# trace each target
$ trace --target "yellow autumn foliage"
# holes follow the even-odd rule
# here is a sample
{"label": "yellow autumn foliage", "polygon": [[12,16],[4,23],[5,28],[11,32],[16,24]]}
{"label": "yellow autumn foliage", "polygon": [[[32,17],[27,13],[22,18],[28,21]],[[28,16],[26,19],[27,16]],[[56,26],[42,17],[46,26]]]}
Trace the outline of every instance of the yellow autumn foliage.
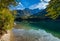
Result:
{"label": "yellow autumn foliage", "polygon": [[[11,29],[13,27],[14,21],[14,17],[9,9],[4,8],[1,12],[0,10],[0,24],[0,28],[7,29]],[[3,24],[3,27],[1,27],[2,26]]]}
{"label": "yellow autumn foliage", "polygon": [[58,0],[52,0],[49,2],[49,6],[48,4],[46,11],[47,9],[48,14],[44,15],[46,16],[49,16],[50,18],[55,19],[59,17],[60,15],[60,0],[56,1]]}
{"label": "yellow autumn foliage", "polygon": [[14,14],[16,14],[16,12],[14,11],[10,11],[9,9],[9,5],[15,5],[16,1],[15,3],[15,0],[0,0],[0,36],[7,32],[7,30],[9,30],[13,28],[14,24]]}

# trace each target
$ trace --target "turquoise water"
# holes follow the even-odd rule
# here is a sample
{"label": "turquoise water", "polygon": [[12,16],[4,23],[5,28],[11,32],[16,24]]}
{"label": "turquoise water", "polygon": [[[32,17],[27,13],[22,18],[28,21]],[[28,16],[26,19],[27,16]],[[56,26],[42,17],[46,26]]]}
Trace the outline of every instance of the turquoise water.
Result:
{"label": "turquoise water", "polygon": [[40,21],[38,22],[34,22],[36,23],[33,22],[29,24],[32,26],[38,28],[47,29],[53,31],[60,32],[60,22],[58,21]]}
{"label": "turquoise water", "polygon": [[[31,21],[27,21],[17,22],[17,27],[27,29],[37,29],[35,30],[39,29],[43,29],[46,30],[46,31],[51,33],[56,36],[60,38],[60,21],[58,19],[57,21],[51,20],[41,20],[39,21],[33,21],[35,22]],[[15,25],[15,27],[16,27],[16,26]]]}

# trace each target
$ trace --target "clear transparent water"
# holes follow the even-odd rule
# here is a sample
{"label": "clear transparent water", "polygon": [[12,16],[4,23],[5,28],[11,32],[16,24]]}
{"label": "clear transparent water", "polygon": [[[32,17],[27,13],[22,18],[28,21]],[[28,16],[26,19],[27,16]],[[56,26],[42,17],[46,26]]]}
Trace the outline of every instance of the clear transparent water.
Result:
{"label": "clear transparent water", "polygon": [[60,20],[55,21],[53,20],[45,20],[37,21],[33,20],[35,21],[28,21],[16,22],[17,23],[15,27],[15,28],[20,29],[27,29],[25,30],[33,29],[38,30],[39,29],[43,29],[48,32],[54,34],[52,35],[56,36],[60,38]]}

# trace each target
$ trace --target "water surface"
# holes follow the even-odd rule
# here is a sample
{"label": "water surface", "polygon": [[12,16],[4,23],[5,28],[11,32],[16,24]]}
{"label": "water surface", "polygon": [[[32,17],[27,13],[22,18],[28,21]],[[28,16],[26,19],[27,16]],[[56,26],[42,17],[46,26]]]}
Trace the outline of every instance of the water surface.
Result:
{"label": "water surface", "polygon": [[30,20],[26,21],[27,20],[20,22],[15,22],[17,23],[15,27],[15,28],[20,29],[26,29],[27,30],[32,29],[39,30],[37,29],[42,29],[48,32],[53,34],[54,36],[59,37],[60,37],[60,20],[41,20],[39,21],[35,20],[31,21],[33,20],[28,21]]}

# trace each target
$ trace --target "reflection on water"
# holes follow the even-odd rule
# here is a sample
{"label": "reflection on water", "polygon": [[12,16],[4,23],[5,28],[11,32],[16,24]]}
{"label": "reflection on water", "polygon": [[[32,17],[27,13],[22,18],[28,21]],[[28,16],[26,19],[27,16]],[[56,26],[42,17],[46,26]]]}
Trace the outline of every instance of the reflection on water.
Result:
{"label": "reflection on water", "polygon": [[[54,20],[42,20],[42,21],[22,21],[22,22],[16,22],[16,25],[15,25],[15,30],[13,30],[13,32],[15,34],[15,36],[17,35],[17,36],[19,36],[19,38],[15,40],[19,40],[19,38],[21,38],[21,35],[22,35],[22,38],[24,36],[26,38],[26,37],[31,37],[29,35],[32,34],[32,36],[34,36],[35,37],[36,36],[36,37],[39,36],[38,40],[40,41],[39,39],[42,39],[41,41],[50,41],[50,38],[53,39],[51,41],[60,41],[59,39],[57,39],[56,37],[59,37],[60,38],[60,21],[54,21]],[[36,35],[34,36],[34,33],[36,33]],[[27,34],[28,36],[24,36],[25,35]],[[40,38],[40,36],[43,36]],[[56,37],[53,36],[55,35]],[[42,31],[41,29],[43,29]],[[32,31],[31,33],[30,31]],[[28,41],[27,39],[26,41]],[[43,40],[43,39],[45,39]],[[48,39],[46,40],[46,39]],[[33,29],[33,30],[32,30]],[[40,30],[39,29],[40,29]],[[48,33],[47,33],[48,32]],[[38,33],[38,34],[37,33]],[[50,34],[51,33],[51,34]],[[23,34],[23,35],[22,35]],[[29,39],[29,38],[28,38]],[[43,39],[42,39],[43,38]],[[35,40],[34,41],[35,41]]]}
{"label": "reflection on water", "polygon": [[55,37],[50,33],[48,33],[44,30],[39,29],[37,30],[32,29],[28,30],[22,29],[13,29],[13,32],[15,37],[15,41],[60,41],[60,39],[56,37]]}
{"label": "reflection on water", "polygon": [[40,28],[44,29],[48,29],[54,31],[60,32],[60,19],[59,21],[57,20],[58,21],[50,20],[44,20],[36,21],[38,20],[35,20],[31,21],[27,21],[17,22],[18,26],[29,27]]}

